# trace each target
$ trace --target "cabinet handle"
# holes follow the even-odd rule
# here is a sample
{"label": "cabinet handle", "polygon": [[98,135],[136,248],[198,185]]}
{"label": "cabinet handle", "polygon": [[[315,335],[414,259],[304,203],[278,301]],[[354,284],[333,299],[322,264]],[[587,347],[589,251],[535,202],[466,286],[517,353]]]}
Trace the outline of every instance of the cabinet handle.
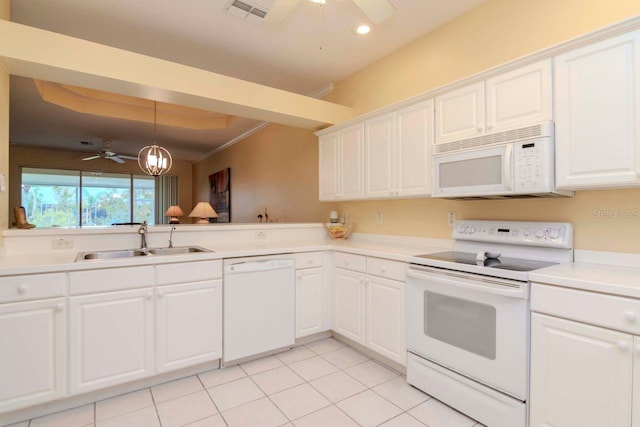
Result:
{"label": "cabinet handle", "polygon": [[493,128],[493,124],[489,123],[490,124],[486,124],[488,125],[486,126],[488,130],[489,130]]}
{"label": "cabinet handle", "polygon": [[483,130],[484,129],[480,126],[479,126],[476,128],[478,132],[482,132]]}
{"label": "cabinet handle", "polygon": [[626,351],[628,350],[630,346],[628,345],[630,344],[623,340],[621,340],[617,342],[617,345],[620,350]]}
{"label": "cabinet handle", "polygon": [[150,300],[154,297],[153,296],[152,292],[148,292],[146,295],[146,299],[149,300]]}
{"label": "cabinet handle", "polygon": [[65,306],[61,303],[59,303],[55,305],[55,310],[58,312],[62,311],[64,307]]}
{"label": "cabinet handle", "polygon": [[348,266],[350,262],[348,261],[350,260],[345,260],[344,263],[345,266]]}
{"label": "cabinet handle", "polygon": [[297,279],[302,279],[302,275],[301,274],[297,274],[296,278],[297,276]]}
{"label": "cabinet handle", "polygon": [[311,258],[309,261],[308,259],[308,264],[311,265],[313,264],[313,260]]}
{"label": "cabinet handle", "polygon": [[164,293],[160,292],[157,293],[158,298],[162,298],[164,297]]}
{"label": "cabinet handle", "polygon": [[386,272],[387,268],[386,266],[381,266],[381,272],[384,273]]}
{"label": "cabinet handle", "polygon": [[637,315],[636,313],[632,311],[627,311],[624,316],[626,320],[630,321],[631,322],[635,322],[637,319]]}
{"label": "cabinet handle", "polygon": [[28,288],[27,287],[25,284],[20,284],[17,286],[17,290],[18,294],[25,294]]}

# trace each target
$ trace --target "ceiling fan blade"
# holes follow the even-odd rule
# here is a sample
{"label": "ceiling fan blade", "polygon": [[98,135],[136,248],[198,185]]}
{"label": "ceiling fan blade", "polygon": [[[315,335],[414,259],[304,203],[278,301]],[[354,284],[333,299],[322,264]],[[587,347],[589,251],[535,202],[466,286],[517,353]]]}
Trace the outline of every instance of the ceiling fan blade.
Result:
{"label": "ceiling fan blade", "polygon": [[132,160],[136,160],[139,158],[135,156],[123,155],[117,155],[122,159]]}
{"label": "ceiling fan blade", "polygon": [[107,157],[117,163],[122,164],[126,162],[118,156],[117,155],[114,155]]}
{"label": "ceiling fan blade", "polygon": [[353,0],[356,4],[367,16],[374,24],[379,24],[394,15],[395,11],[395,7],[387,0]]}
{"label": "ceiling fan blade", "polygon": [[281,24],[290,14],[293,10],[298,4],[300,0],[277,0],[274,4],[269,10],[264,20],[265,24]]}
{"label": "ceiling fan blade", "polygon": [[102,157],[99,155],[91,155],[93,156],[89,156],[82,159],[83,160],[91,160],[96,159]]}

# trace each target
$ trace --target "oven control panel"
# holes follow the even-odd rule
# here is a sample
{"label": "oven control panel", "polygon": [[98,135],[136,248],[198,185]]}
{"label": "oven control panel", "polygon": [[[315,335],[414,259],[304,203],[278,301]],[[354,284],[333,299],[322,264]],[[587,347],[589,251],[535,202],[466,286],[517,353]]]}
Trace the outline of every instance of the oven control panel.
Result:
{"label": "oven control panel", "polygon": [[571,223],[549,222],[500,221],[463,220],[455,221],[452,239],[506,244],[563,248],[568,249],[573,247],[573,229]]}

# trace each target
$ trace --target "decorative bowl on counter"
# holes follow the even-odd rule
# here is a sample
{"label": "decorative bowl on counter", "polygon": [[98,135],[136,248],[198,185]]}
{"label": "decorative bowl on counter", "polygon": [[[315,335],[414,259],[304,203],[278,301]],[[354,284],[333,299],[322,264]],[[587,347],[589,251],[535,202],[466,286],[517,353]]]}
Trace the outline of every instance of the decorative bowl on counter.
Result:
{"label": "decorative bowl on counter", "polygon": [[326,230],[328,235],[333,239],[347,239],[350,235],[355,227],[355,223],[348,224],[336,223],[325,223],[324,226]]}

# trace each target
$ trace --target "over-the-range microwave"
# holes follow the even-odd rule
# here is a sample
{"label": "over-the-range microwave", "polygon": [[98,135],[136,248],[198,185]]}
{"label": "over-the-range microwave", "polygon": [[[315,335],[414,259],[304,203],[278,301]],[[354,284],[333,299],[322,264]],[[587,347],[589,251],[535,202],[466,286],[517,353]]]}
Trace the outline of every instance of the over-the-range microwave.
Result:
{"label": "over-the-range microwave", "polygon": [[557,190],[555,184],[553,122],[547,122],[536,125],[465,140],[436,145],[434,156],[434,197],[462,199],[483,199],[517,197],[547,197],[572,196],[574,192]]}

